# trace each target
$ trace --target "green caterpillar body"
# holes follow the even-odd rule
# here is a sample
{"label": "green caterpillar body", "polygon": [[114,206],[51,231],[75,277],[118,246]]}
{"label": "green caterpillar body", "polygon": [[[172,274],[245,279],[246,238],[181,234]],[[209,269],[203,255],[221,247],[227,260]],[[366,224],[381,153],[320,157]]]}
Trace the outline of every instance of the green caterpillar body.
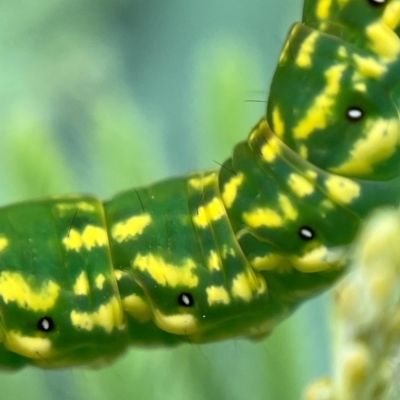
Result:
{"label": "green caterpillar body", "polygon": [[304,24],[296,24],[289,35],[272,82],[266,117],[255,126],[246,142],[239,143],[230,158],[216,171],[173,179],[123,193],[104,203],[90,196],[74,196],[27,202],[3,207],[0,211],[0,287],[1,331],[0,365],[4,368],[18,368],[28,364],[49,368],[98,363],[114,359],[130,345],[173,345],[183,342],[202,343],[241,335],[256,338],[266,335],[301,302],[331,285],[345,271],[348,248],[367,214],[381,205],[398,205],[400,201],[399,151],[400,123],[398,107],[400,82],[400,1],[336,0],[305,0]]}

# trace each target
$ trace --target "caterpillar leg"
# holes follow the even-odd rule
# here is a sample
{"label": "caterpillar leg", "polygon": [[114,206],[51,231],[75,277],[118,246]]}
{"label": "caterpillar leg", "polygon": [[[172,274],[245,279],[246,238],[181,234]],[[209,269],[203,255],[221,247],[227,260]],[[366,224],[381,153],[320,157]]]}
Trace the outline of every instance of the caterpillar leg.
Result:
{"label": "caterpillar leg", "polygon": [[334,300],[335,310],[334,374],[332,379],[323,379],[313,384],[308,390],[306,396],[306,400],[354,400],[358,399],[369,400],[378,400],[399,398],[400,388],[396,376],[398,376],[398,355],[400,340],[400,214],[398,210],[386,209],[375,212],[366,224],[354,247],[351,271],[336,291]]}

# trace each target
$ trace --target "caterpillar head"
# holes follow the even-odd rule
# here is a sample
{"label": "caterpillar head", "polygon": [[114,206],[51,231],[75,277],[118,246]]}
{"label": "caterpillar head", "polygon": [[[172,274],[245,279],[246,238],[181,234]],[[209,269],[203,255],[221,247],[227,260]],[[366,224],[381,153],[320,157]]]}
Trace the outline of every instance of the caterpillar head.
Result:
{"label": "caterpillar head", "polygon": [[[333,173],[354,178],[377,180],[388,180],[397,176],[397,171],[400,164],[400,133],[399,112],[394,98],[400,82],[397,73],[400,61],[400,40],[390,28],[380,30],[381,47],[388,47],[390,55],[386,57],[373,51],[357,47],[338,36],[321,32],[304,25],[295,25],[282,55],[272,83],[267,114],[269,123],[273,131],[291,148],[314,165]],[[400,20],[400,7],[397,15]]]}

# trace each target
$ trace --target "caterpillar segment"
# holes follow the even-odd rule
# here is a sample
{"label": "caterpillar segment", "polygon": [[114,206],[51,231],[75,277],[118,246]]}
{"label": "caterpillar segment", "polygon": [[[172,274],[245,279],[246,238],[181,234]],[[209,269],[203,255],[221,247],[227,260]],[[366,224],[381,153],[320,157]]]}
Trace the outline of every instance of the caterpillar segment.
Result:
{"label": "caterpillar segment", "polygon": [[105,202],[86,196],[61,197],[16,204],[0,208],[0,367],[14,369],[30,364],[50,368],[83,365],[98,366],[112,361],[130,346],[172,346],[183,342],[202,343],[239,336],[258,338],[266,335],[303,301],[333,284],[346,269],[348,249],[366,216],[380,206],[397,206],[400,201],[399,151],[400,49],[399,31],[400,0],[305,0],[303,23],[294,25],[283,49],[271,86],[266,115],[251,131],[248,140],[238,144],[219,170],[166,180],[144,188],[128,190]]}

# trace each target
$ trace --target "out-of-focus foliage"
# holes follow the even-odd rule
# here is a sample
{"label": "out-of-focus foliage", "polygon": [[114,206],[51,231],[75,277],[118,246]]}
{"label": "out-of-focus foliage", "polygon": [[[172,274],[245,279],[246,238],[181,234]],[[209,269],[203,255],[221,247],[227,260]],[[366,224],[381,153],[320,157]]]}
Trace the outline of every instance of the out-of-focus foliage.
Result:
{"label": "out-of-focus foliage", "polygon": [[[183,174],[195,169],[217,168],[215,161],[222,162],[237,141],[245,139],[251,127],[264,112],[269,83],[283,42],[291,24],[300,19],[302,0],[206,0],[201,2],[192,0],[151,1],[135,0],[45,0],[12,2],[7,0],[0,3],[0,200],[2,204],[40,196],[85,191],[105,198],[124,188],[141,185],[172,175]],[[147,400],[184,399],[259,400],[263,399],[288,400],[300,398],[303,387],[314,378],[328,372],[326,317],[329,313],[326,304],[317,299],[303,307],[291,318],[280,326],[268,340],[256,344],[241,340],[205,345],[189,345],[174,349],[133,349],[113,365],[97,371],[77,369],[54,371],[26,369],[14,374],[2,372],[0,378],[2,400],[16,399],[105,400],[117,398]]]}
{"label": "out-of-focus foliage", "polygon": [[348,274],[335,290],[335,316],[334,365],[332,377],[319,380],[308,389],[307,400],[394,400],[399,398],[400,386],[398,381],[400,336],[400,249],[397,242],[400,235],[399,210],[384,209],[377,211],[370,217],[353,245],[352,259]]}

